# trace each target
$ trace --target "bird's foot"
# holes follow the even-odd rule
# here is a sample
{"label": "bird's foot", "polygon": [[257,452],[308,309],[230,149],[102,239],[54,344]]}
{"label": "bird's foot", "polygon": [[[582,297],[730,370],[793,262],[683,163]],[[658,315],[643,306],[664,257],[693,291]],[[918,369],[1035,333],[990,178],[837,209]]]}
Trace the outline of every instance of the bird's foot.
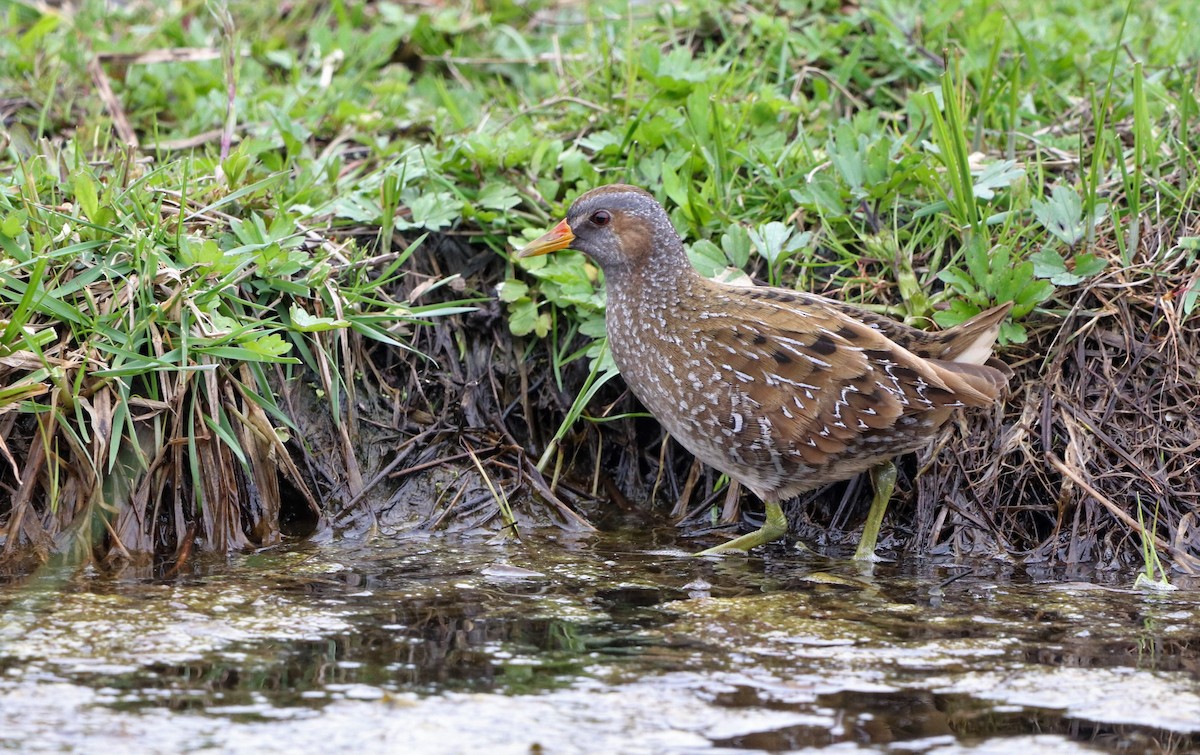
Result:
{"label": "bird's foot", "polygon": [[746,551],[759,545],[765,544],[784,537],[788,530],[788,523],[778,503],[766,502],[766,520],[760,529],[708,549],[698,552],[694,556],[704,556],[720,554],[732,550]]}
{"label": "bird's foot", "polygon": [[876,564],[885,560],[876,554],[873,550],[867,550],[860,545],[853,556],[853,560],[856,564],[865,568],[872,567]]}

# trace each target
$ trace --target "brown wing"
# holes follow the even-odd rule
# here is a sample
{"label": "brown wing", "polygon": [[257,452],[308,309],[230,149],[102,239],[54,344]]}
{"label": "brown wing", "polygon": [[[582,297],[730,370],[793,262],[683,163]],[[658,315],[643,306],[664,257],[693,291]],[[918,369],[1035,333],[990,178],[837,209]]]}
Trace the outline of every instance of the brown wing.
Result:
{"label": "brown wing", "polygon": [[905,417],[917,417],[933,412],[947,415],[954,406],[990,404],[996,397],[976,378],[919,357],[888,339],[880,331],[823,304],[828,300],[778,289],[733,289],[722,286],[723,311],[709,317],[708,328],[731,335],[725,354],[720,354],[721,367],[735,377],[734,385],[755,403],[753,422],[735,428],[745,443],[768,434],[774,443],[801,457],[805,463],[817,467],[867,436],[886,434]]}
{"label": "brown wing", "polygon": [[1011,370],[1001,360],[989,356],[1000,327],[1014,305],[1010,302],[991,308],[954,327],[940,331],[925,331],[848,303],[797,292],[804,299],[818,300],[830,310],[859,321],[880,332],[888,339],[922,358],[949,361],[961,361],[966,353],[973,350],[989,355],[981,360],[968,355],[967,360],[977,364],[986,364],[1011,376]]}

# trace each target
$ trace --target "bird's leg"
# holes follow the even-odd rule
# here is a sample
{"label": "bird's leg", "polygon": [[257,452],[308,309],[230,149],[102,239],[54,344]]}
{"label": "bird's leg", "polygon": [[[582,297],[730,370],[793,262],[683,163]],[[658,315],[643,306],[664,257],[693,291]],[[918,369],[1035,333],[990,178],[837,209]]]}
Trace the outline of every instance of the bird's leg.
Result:
{"label": "bird's leg", "polygon": [[786,535],[788,528],[787,520],[778,501],[764,500],[766,520],[760,529],[695,554],[697,556],[713,555],[731,550],[746,550],[779,539]]}
{"label": "bird's leg", "polygon": [[874,495],[862,535],[854,556],[855,561],[877,561],[875,554],[876,544],[883,517],[894,488],[897,474],[895,466],[890,460],[872,468],[870,473],[874,491]]}

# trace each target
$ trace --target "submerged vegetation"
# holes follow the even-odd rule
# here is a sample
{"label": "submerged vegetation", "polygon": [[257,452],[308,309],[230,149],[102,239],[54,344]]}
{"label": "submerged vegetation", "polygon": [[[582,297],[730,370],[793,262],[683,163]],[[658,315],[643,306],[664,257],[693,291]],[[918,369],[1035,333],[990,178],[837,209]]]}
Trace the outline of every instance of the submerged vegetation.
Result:
{"label": "submerged vegetation", "polygon": [[[1187,571],[1200,567],[1200,233],[1198,191],[1200,10],[1191,0],[1125,5],[1073,0],[1049,10],[996,2],[813,2],[768,4],[588,5],[222,4],[94,3],[58,10],[20,1],[6,7],[0,49],[0,537],[7,555],[71,550],[97,557],[185,557],[194,541],[217,551],[335,528],[523,525],[550,517],[578,528],[605,515],[597,499],[667,500],[695,531],[711,525],[727,487],[684,457],[624,393],[603,345],[603,287],[595,268],[576,253],[512,263],[508,250],[539,233],[583,190],[618,180],[644,186],[664,201],[701,272],[799,287],[866,305],[924,327],[953,325],[997,301],[1017,303],[1001,337],[1017,374],[1005,410],[951,429],[926,458],[906,464],[885,547],[922,553],[1016,555],[1045,562],[1164,563]],[[857,481],[805,497],[793,529],[814,542],[849,542],[866,506]]]}

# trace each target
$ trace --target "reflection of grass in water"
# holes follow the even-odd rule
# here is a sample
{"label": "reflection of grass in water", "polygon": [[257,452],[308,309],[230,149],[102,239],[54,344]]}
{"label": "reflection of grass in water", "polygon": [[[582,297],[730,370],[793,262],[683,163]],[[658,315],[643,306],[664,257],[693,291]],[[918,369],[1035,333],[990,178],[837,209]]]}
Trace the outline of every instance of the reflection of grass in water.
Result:
{"label": "reflection of grass in water", "polygon": [[1158,501],[1155,508],[1151,529],[1147,530],[1144,519],[1140,493],[1137,497],[1137,509],[1141,550],[1144,567],[1135,580],[1134,587],[1152,590],[1167,591],[1176,589],[1169,581],[1167,574],[1160,560],[1153,536],[1148,534],[1157,530],[1159,515]]}
{"label": "reflection of grass in water", "polygon": [[[968,747],[999,738],[1010,738],[1028,735],[1061,735],[1073,741],[1098,743],[1119,742],[1122,751],[1185,752],[1196,743],[1196,738],[1157,731],[1150,727],[1101,723],[1075,717],[1050,707],[1011,705],[999,709],[994,701],[957,693],[944,694],[914,689],[897,692],[845,692],[818,696],[817,705],[840,711],[841,737],[831,737],[829,730],[818,728],[809,730],[815,745],[857,741],[861,744],[886,745],[908,741],[951,736],[960,744]],[[765,749],[787,749],[783,747],[772,748],[770,740],[758,739],[757,744]],[[794,737],[793,732],[775,732],[776,736]],[[736,741],[724,741],[716,744],[734,746]]]}
{"label": "reflection of grass in water", "polygon": [[587,644],[580,631],[580,627],[572,623],[556,621],[551,621],[548,627],[547,636],[547,650],[558,650],[581,653],[586,650]]}
{"label": "reflection of grass in water", "polygon": [[[71,670],[76,651],[58,642],[66,657],[49,663],[80,684],[112,690],[105,700],[118,710],[165,709],[200,712],[215,706],[223,710],[244,706],[248,710],[235,714],[242,720],[270,719],[270,709],[323,706],[343,695],[371,698],[373,689],[380,695],[404,692],[435,694],[453,690],[513,694],[543,691],[566,685],[583,673],[585,665],[598,662],[589,652],[606,643],[576,623],[549,619],[522,620],[479,618],[446,619],[422,609],[427,621],[406,622],[402,629],[383,629],[376,614],[354,616],[355,632],[337,632],[319,640],[272,638],[268,627],[264,639],[221,643],[188,660],[176,660],[180,654],[193,655],[182,647],[156,654],[151,642],[142,657],[136,658],[139,630],[148,637],[184,631],[154,621],[138,626],[136,618],[120,619],[121,607],[105,600],[97,607],[103,615],[118,617],[106,632],[124,633],[127,643],[115,638],[107,650],[83,636],[77,639],[111,670],[96,674],[84,666]],[[257,615],[258,621],[294,625],[294,621],[282,614],[272,617],[267,609]],[[71,622],[98,622],[82,614],[70,619],[55,636],[68,634]]]}
{"label": "reflection of grass in water", "polygon": [[[1097,697],[1112,699],[1128,689],[1147,699],[1182,691],[1147,715],[1177,716],[1196,637],[1195,604],[1183,593],[1145,597],[1091,587],[1013,584],[1005,567],[946,583],[934,596],[943,569],[898,576],[885,564],[868,578],[841,564],[811,578],[794,558],[715,564],[650,555],[627,547],[635,532],[608,541],[624,557],[603,567],[612,551],[542,554],[528,564],[556,579],[506,580],[477,577],[499,549],[482,543],[425,554],[407,545],[357,555],[342,543],[296,553],[259,553],[198,583],[117,585],[118,595],[62,594],[29,627],[58,626],[37,652],[56,647],[73,657],[85,645],[95,660],[144,664],[132,671],[65,671],[41,662],[40,669],[104,692],[93,708],[206,714],[224,728],[294,716],[343,722],[357,715],[420,716],[449,691],[447,722],[500,708],[522,727],[537,726],[514,711],[533,709],[586,736],[594,731],[596,702],[641,732],[668,716],[652,708],[639,720],[630,701],[679,705],[678,696],[707,707],[693,720],[738,722],[788,712],[819,721],[835,713],[845,725],[838,730],[766,725],[751,734],[758,746],[795,737],[883,744],[951,733],[962,742],[1015,737],[1039,729],[1079,740],[1115,736],[1142,746],[1160,732],[1105,723],[1103,710],[1096,723],[1063,710],[1103,686]],[[700,575],[739,596],[698,598],[662,603]],[[245,630],[234,641],[208,646],[198,658],[173,656],[161,648],[183,651],[224,628]],[[1134,659],[1133,628],[1143,631],[1143,658]],[[1151,623],[1132,615],[1149,604],[1157,610]],[[1134,662],[1157,669],[1155,674],[1133,674]],[[39,684],[6,674],[0,683]],[[1179,751],[1194,747],[1197,740],[1182,737]],[[989,696],[998,687],[1009,697]]]}

